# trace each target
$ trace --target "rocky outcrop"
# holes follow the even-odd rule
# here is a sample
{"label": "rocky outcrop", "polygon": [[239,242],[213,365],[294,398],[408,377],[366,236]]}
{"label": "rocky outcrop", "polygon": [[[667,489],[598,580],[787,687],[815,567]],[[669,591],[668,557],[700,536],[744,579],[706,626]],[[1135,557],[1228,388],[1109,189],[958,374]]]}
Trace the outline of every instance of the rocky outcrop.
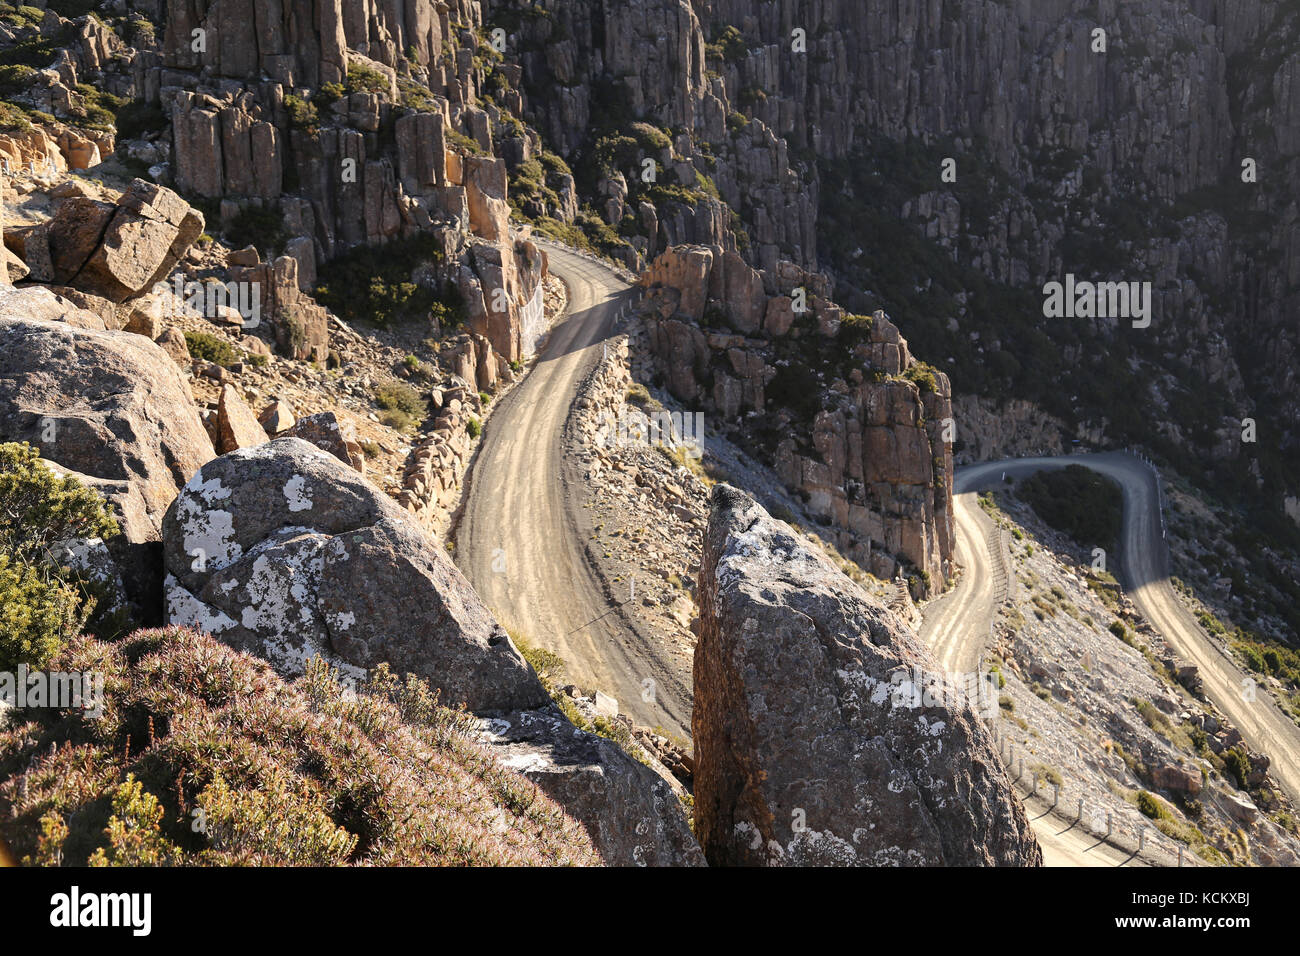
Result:
{"label": "rocky outcrop", "polygon": [[[377,6],[350,11],[336,2],[317,7],[296,0],[257,20],[257,30],[232,27],[233,8],[254,14],[241,2],[203,10],[168,0],[168,31],[193,30],[226,39],[203,50],[165,48],[169,75],[159,94],[172,119],[176,180],[183,188],[222,202],[223,217],[251,207],[278,207],[290,236],[279,260],[257,267],[264,291],[264,313],[276,322],[275,336],[285,354],[307,358],[319,343],[315,330],[323,327],[312,311],[287,293],[292,283],[309,292],[326,262],[355,247],[431,234],[442,263],[412,281],[460,293],[471,329],[487,338],[505,364],[531,355],[535,337],[524,327],[545,273],[544,257],[511,234],[506,161],[478,151],[493,149],[493,124],[512,120],[493,105],[490,113],[474,100],[484,80],[483,69],[467,55],[479,42],[470,30],[480,22],[478,5],[458,0],[446,5],[419,0],[401,15]],[[247,48],[236,54],[229,45],[231,32],[248,33]],[[297,263],[292,276],[285,260]]]}
{"label": "rocky outcrop", "polygon": [[755,270],[734,253],[701,245],[666,250],[641,278],[646,295],[642,309],[659,374],[671,392],[689,407],[703,409],[718,424],[770,459],[788,488],[802,495],[811,513],[823,520],[841,552],[881,578],[894,577],[901,561],[915,570],[912,590],[919,596],[942,589],[950,573],[953,549],[951,388],[946,376],[915,360],[896,326],[881,311],[870,317],[848,316],[830,300],[826,279],[783,262],[774,273]]}
{"label": "rocky outcrop", "polygon": [[1041,855],[1024,812],[1001,766],[992,740],[969,699],[908,628],[744,494],[722,484],[716,487],[699,579],[700,640],[695,653],[693,733],[695,752],[696,831],[712,865],[1041,865]]}
{"label": "rocky outcrop", "polygon": [[[78,327],[72,322],[57,322],[0,317],[0,441],[29,441],[48,460],[75,474],[107,497],[120,517],[125,539],[119,559],[130,596],[145,612],[161,606],[161,564],[157,549],[163,516],[181,488],[214,453],[183,376],[167,354],[142,335]],[[28,297],[39,290],[24,290],[10,295]],[[40,289],[41,297],[54,298]]]}
{"label": "rocky outcrop", "polygon": [[[728,115],[734,111],[724,87],[706,68],[704,32],[695,5],[677,0],[641,0],[613,5],[564,0],[547,5],[548,17],[523,16],[506,0],[484,2],[485,18],[508,26],[510,49],[519,62],[525,114],[549,148],[570,159],[591,152],[598,138],[626,136],[634,120],[660,131],[602,168],[595,195],[582,196],[630,241],[618,254],[634,270],[673,244],[702,243],[737,250],[730,212],[715,190],[701,187],[702,178],[732,176],[744,184],[743,201],[764,222],[757,261],[775,263],[779,250],[773,239],[791,230],[794,245],[810,240],[815,206],[789,170],[783,142],[756,129],[745,146],[732,154]],[[665,192],[640,188],[647,162],[654,162],[656,185],[672,187]],[[732,168],[715,160],[719,151],[738,161]],[[724,198],[740,209],[742,190]],[[793,198],[805,208],[789,208],[785,199]],[[777,207],[766,206],[772,197],[781,197]]]}
{"label": "rocky outcrop", "polygon": [[41,287],[30,286],[18,289],[10,288],[0,288],[0,318],[23,320],[61,322],[78,328],[102,331],[107,331],[103,318],[88,310],[78,307],[72,300]]}
{"label": "rocky outcrop", "polygon": [[556,706],[543,709],[511,714],[484,722],[484,736],[501,765],[522,773],[537,785],[540,790],[583,823],[609,866],[705,866],[705,858],[680,808],[680,803],[670,784],[656,772],[628,755],[619,745],[596,735],[574,729]]}
{"label": "rocky outcrop", "polygon": [[258,421],[269,436],[274,437],[281,435],[296,424],[296,420],[292,406],[287,400],[277,399],[269,404],[258,417]]}
{"label": "rocky outcrop", "polygon": [[219,455],[245,448],[253,448],[268,441],[268,436],[251,409],[233,385],[226,385],[221,388],[216,425],[219,440],[216,449]]}
{"label": "rocky outcrop", "polygon": [[299,281],[300,262],[292,256],[284,255],[269,261],[247,266],[231,266],[229,273],[233,282],[247,283],[250,292],[259,295],[259,316],[265,318],[271,335],[282,354],[292,359],[323,362],[329,355],[329,317],[327,311],[301,289]]}
{"label": "rocky outcrop", "polygon": [[[417,0],[400,10],[292,0],[267,11],[240,0],[215,7],[165,0],[141,12],[159,26],[157,41],[142,19],[125,29],[87,17],[72,22],[50,15],[69,40],[50,79],[70,102],[60,114],[80,110],[78,87],[88,83],[127,99],[161,107],[169,126],[122,142],[124,157],[148,164],[151,177],[209,201],[219,216],[214,233],[244,220],[279,220],[281,227],[251,230],[267,261],[230,261],[230,281],[260,284],[262,315],[283,355],[324,362],[329,350],[326,313],[309,297],[328,262],[356,248],[431,235],[429,259],[396,283],[412,282],[463,302],[467,327],[491,344],[471,379],[488,389],[500,379],[498,368],[531,356],[538,338],[545,259],[510,223],[508,160],[514,168],[540,151],[535,133],[518,131],[519,93],[497,85],[492,102],[480,96],[496,61],[481,58],[481,11],[477,2]],[[83,194],[65,202],[66,230],[47,224],[19,228],[5,241],[38,281],[74,286],[119,302],[141,293],[152,262],[127,263],[114,249],[127,247],[104,202]],[[112,139],[52,126],[0,142],[0,158],[54,177],[114,150]],[[101,263],[88,244],[107,228]],[[496,78],[520,77],[503,64]]]}
{"label": "rocky outcrop", "polygon": [[63,201],[51,221],[24,229],[6,241],[28,267],[31,279],[62,285],[72,285],[84,292],[116,302],[141,294],[166,277],[204,228],[203,216],[171,190],[136,179],[113,205],[78,195]]}
{"label": "rocky outcrop", "polygon": [[85,170],[97,165],[114,150],[114,141],[112,132],[96,130],[79,130],[67,127],[57,128],[33,126],[26,129],[9,129],[0,134],[0,166],[9,176],[26,175],[48,179],[70,171]]}
{"label": "rocky outcrop", "polygon": [[[7,244],[0,243],[0,287],[8,285],[25,277],[30,271],[19,256],[14,253]],[[0,236],[3,236],[6,214],[4,198],[0,193]]]}
{"label": "rocky outcrop", "polygon": [[703,861],[671,786],[613,743],[573,727],[550,701],[538,678],[445,553],[404,510],[337,459],[296,438],[281,438],[212,461],[195,475],[168,512],[164,528],[169,623],[196,627],[235,647],[268,658],[282,675],[300,675],[310,657],[323,657],[355,680],[380,663],[425,679],[446,704],[462,704],[484,718],[484,737],[506,766],[524,773],[583,825],[610,865],[679,865]]}
{"label": "rocky outcrop", "polygon": [[361,474],[365,473],[365,459],[363,451],[357,440],[355,427],[343,420],[335,412],[322,412],[297,420],[279,436],[302,439],[340,460]]}
{"label": "rocky outcrop", "polygon": [[1033,403],[1018,399],[996,400],[970,395],[954,397],[952,404],[958,438],[954,451],[954,460],[958,465],[1016,457],[1063,454],[1065,445],[1061,436],[1069,432],[1063,422],[1044,412]]}
{"label": "rocky outcrop", "polygon": [[434,389],[431,394],[432,426],[416,445],[406,463],[403,485],[398,501],[418,518],[434,534],[443,531],[450,522],[451,513],[459,505],[463,477],[468,467],[472,442],[469,432],[469,421],[478,420],[471,405],[478,397],[463,380],[449,387]]}

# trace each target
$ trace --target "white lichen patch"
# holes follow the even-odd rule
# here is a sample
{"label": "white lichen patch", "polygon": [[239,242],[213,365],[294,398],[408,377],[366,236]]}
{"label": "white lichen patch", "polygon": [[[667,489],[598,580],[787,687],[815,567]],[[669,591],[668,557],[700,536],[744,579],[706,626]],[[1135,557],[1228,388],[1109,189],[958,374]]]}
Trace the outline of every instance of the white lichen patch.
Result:
{"label": "white lichen patch", "polygon": [[326,540],[321,535],[307,540],[300,539],[288,547],[278,542],[267,542],[254,549],[250,556],[256,555],[245,590],[246,602],[241,615],[241,622],[245,628],[260,634],[292,635],[309,633],[317,629],[318,622],[315,610],[315,598],[323,565],[322,551]]}
{"label": "white lichen patch", "polygon": [[168,624],[191,627],[201,632],[219,636],[223,633],[237,627],[236,622],[220,611],[209,606],[200,601],[178,582],[175,577],[169,574],[165,580],[166,611]]}
{"label": "white lichen patch", "polygon": [[930,721],[924,716],[918,717],[918,726],[924,736],[939,737],[945,732],[947,725],[945,721],[940,720]]}
{"label": "white lichen patch", "polygon": [[296,475],[287,481],[283,490],[289,512],[298,512],[311,510],[313,503],[307,492],[307,479],[301,475]]}
{"label": "white lichen patch", "polygon": [[182,532],[182,545],[187,556],[209,572],[223,569],[241,556],[242,550],[235,540],[232,513],[214,507],[214,503],[230,498],[231,491],[223,486],[219,478],[201,480],[201,471],[187,485],[177,501],[177,516]]}
{"label": "white lichen patch", "polygon": [[327,624],[331,632],[344,632],[350,629],[356,622],[356,618],[354,613],[350,611],[331,611],[326,612],[325,616]]}
{"label": "white lichen patch", "polygon": [[498,756],[498,763],[505,768],[521,773],[545,771],[551,768],[554,764],[543,753],[536,751],[520,751]]}
{"label": "white lichen patch", "polygon": [[509,731],[512,726],[510,722],[502,718],[486,718],[480,721],[479,727],[480,731],[487,736],[496,737],[502,737]]}
{"label": "white lichen patch", "polygon": [[785,849],[783,855],[796,865],[802,864],[848,866],[853,865],[857,859],[857,852],[853,844],[837,836],[831,831],[821,831],[807,830],[797,834]]}

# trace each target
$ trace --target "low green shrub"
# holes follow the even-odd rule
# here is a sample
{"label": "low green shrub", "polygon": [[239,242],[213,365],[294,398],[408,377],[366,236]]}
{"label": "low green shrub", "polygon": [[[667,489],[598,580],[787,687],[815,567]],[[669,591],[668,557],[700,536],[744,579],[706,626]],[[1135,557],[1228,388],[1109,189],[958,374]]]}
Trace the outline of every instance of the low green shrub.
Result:
{"label": "low green shrub", "polygon": [[412,387],[403,383],[392,383],[375,387],[374,394],[375,402],[382,410],[380,417],[382,423],[399,431],[408,432],[418,426],[427,413],[427,401]]}
{"label": "low green shrub", "polygon": [[22,663],[33,669],[43,669],[65,644],[79,633],[86,623],[91,610],[75,589],[47,571],[17,561],[8,555],[0,553],[0,671],[13,672]]}
{"label": "low green shrub", "polygon": [[184,336],[191,356],[225,367],[229,367],[240,362],[242,358],[241,351],[221,337],[201,331],[184,331]]}
{"label": "low green shrub", "polygon": [[115,120],[117,139],[134,139],[150,132],[161,130],[167,123],[165,114],[158,104],[139,100],[122,102],[116,111]]}
{"label": "low green shrub", "polygon": [[1172,817],[1165,805],[1153,794],[1145,790],[1140,790],[1137,795],[1137,804],[1139,811],[1149,818],[1155,820],[1171,820]]}
{"label": "low green shrub", "polygon": [[13,670],[19,663],[41,669],[67,642],[87,627],[105,637],[116,637],[127,623],[120,596],[107,583],[92,581],[69,568],[54,548],[64,541],[86,538],[113,539],[121,530],[103,497],[70,476],[59,476],[41,461],[38,451],[26,443],[0,443],[0,670]]}
{"label": "low green shrub", "polygon": [[349,92],[388,93],[390,88],[388,77],[383,72],[371,67],[361,64],[349,66],[347,73],[347,88]]}
{"label": "low green shrub", "polygon": [[319,125],[320,118],[318,108],[313,102],[295,94],[290,94],[284,97],[284,104],[291,125],[310,133],[316,131]]}
{"label": "low green shrub", "polygon": [[379,247],[359,247],[330,262],[327,280],[316,287],[314,294],[318,301],[348,322],[367,322],[384,327],[407,321],[436,321],[443,329],[459,327],[464,321],[464,303],[453,286],[441,293],[413,281],[412,276],[421,265],[442,262],[443,254],[434,237],[424,234],[408,239],[398,240]]}

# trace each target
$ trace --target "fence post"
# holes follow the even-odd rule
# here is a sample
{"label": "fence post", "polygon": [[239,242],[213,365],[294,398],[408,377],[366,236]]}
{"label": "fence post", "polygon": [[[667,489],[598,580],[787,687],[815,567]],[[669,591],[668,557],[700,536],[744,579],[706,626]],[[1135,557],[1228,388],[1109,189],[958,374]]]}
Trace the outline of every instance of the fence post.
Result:
{"label": "fence post", "polygon": [[1144,826],[1139,832],[1139,837],[1138,850],[1141,851],[1144,849],[1147,830]]}
{"label": "fence post", "polygon": [[1182,844],[1179,844],[1177,850],[1178,848],[1178,856],[1177,865],[1179,868],[1183,867],[1183,863],[1184,849]]}
{"label": "fence post", "polygon": [[1112,813],[1108,812],[1106,817],[1107,825],[1107,838],[1111,837],[1113,833],[1113,822]]}
{"label": "fence post", "polygon": [[1060,790],[1060,785],[1054,783],[1053,786],[1054,793],[1053,798],[1053,809],[1057,806],[1059,802]]}
{"label": "fence post", "polygon": [[1083,798],[1079,798],[1078,803],[1078,808],[1077,821],[1081,823],[1082,821],[1084,805],[1084,801]]}

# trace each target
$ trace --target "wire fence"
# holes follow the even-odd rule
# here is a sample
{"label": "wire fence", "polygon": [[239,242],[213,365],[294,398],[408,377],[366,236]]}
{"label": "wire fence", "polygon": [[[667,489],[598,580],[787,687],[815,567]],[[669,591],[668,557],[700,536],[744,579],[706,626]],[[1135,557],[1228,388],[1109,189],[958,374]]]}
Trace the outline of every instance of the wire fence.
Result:
{"label": "wire fence", "polygon": [[991,727],[999,755],[1014,786],[1026,803],[1041,806],[1041,813],[1034,813],[1035,807],[1027,806],[1031,816],[1040,820],[1050,817],[1052,824],[1063,824],[1061,834],[1071,831],[1097,838],[1097,846],[1105,844],[1123,853],[1131,859],[1152,866],[1175,867],[1208,866],[1187,845],[1165,834],[1154,825],[1135,821],[1132,814],[1115,812],[1070,788],[1048,782],[1031,767],[1026,769],[1025,758],[1034,754],[1017,749],[1017,744],[1002,732],[995,721]]}

